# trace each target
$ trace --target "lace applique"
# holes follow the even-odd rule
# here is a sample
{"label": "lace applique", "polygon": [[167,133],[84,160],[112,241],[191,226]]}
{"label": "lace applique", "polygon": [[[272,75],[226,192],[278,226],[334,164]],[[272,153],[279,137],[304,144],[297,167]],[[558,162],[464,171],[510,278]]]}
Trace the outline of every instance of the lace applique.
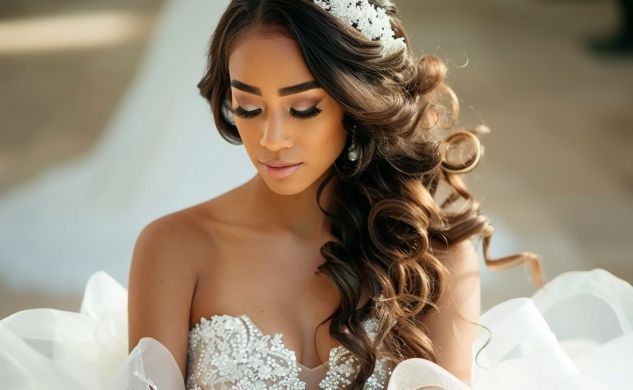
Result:
{"label": "lace applique", "polygon": [[[191,329],[189,337],[187,390],[228,389],[289,389],[306,390],[306,385],[299,377],[300,367],[297,363],[295,353],[282,343],[282,334],[264,335],[248,316],[215,315],[208,319],[204,318]],[[324,379],[320,382],[319,387],[324,390],[339,389],[350,382],[358,367],[355,360],[344,347],[338,346],[330,349],[328,370]],[[371,390],[384,389],[391,372],[384,361],[378,359],[373,373],[367,381],[364,389]],[[375,334],[376,319],[368,319],[363,325],[372,338]]]}
{"label": "lace applique", "polygon": [[189,365],[191,373],[188,377],[187,388],[196,390],[215,389],[305,389],[305,384],[300,381],[294,352],[290,351],[283,346],[280,333],[272,337],[261,333],[245,316],[236,317],[228,316],[213,316],[210,321],[204,318],[191,330],[189,338]]}
{"label": "lace applique", "polygon": [[[345,349],[339,346],[335,348],[331,351],[329,362],[330,369],[327,373],[325,378],[320,382],[319,387],[322,389],[340,389],[348,386],[359,368],[358,363],[355,357]],[[394,366],[388,360],[379,357],[376,361],[373,373],[367,380],[363,388],[366,390],[381,390],[385,388]],[[362,325],[372,340],[375,336],[377,325],[377,319],[369,318]]]}

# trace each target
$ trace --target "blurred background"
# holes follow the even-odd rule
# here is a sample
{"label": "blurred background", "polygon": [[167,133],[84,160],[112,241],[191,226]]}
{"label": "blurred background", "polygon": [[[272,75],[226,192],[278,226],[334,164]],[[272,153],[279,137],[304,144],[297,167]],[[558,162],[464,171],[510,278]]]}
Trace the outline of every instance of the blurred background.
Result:
{"label": "blurred background", "polygon": [[[141,228],[157,217],[213,197],[245,181],[255,173],[242,148],[225,143],[214,128],[208,107],[194,86],[203,74],[206,45],[226,1],[192,0],[2,0],[0,8],[0,318],[19,310],[38,307],[78,310],[86,280],[96,270],[104,270],[125,286],[134,242]],[[443,58],[449,67],[448,80],[462,103],[458,127],[485,124],[493,131],[481,137],[486,152],[480,166],[465,179],[495,226],[490,251],[493,258],[523,251],[539,253],[548,280],[565,271],[601,268],[633,283],[633,57],[631,53],[630,19],[623,16],[629,1],[587,0],[582,1],[482,0],[475,2],[448,0],[396,0],[417,54],[433,53]],[[482,260],[482,310],[511,297],[534,294],[525,266],[499,272],[487,271]]]}

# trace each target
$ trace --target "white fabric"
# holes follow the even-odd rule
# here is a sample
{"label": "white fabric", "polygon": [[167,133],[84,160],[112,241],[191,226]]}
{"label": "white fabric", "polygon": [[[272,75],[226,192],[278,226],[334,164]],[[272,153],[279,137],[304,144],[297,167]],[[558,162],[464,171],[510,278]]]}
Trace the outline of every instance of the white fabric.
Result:
{"label": "white fabric", "polygon": [[[482,314],[479,322],[492,332],[490,343],[477,355],[480,348],[488,339],[488,332],[482,327],[473,344],[473,380],[471,388],[476,390],[535,389],[541,390],[596,389],[620,390],[632,388],[633,382],[633,286],[604,270],[598,268],[590,271],[569,271],[558,276],[530,297],[519,297],[504,301]],[[48,308],[25,310],[0,320],[0,388],[5,389],[145,389],[150,382],[158,389],[184,389],[184,381],[176,363],[167,349],[153,338],[144,338],[127,356],[127,290],[102,270],[89,279],[79,313]],[[469,388],[440,366],[424,359],[410,359],[396,365],[388,382],[388,390],[423,389],[465,390]]]}
{"label": "white fabric", "polygon": [[167,0],[163,6],[153,34],[136,74],[94,147],[81,156],[48,168],[33,179],[0,194],[0,273],[4,282],[15,290],[54,290],[58,293],[81,294],[86,280],[95,269],[104,269],[118,280],[126,280],[130,256],[139,231],[151,220],[213,197],[248,180],[255,172],[242,146],[231,145],[222,139],[215,128],[208,103],[199,94],[196,84],[204,76],[209,39],[219,17],[228,4],[228,0]]}

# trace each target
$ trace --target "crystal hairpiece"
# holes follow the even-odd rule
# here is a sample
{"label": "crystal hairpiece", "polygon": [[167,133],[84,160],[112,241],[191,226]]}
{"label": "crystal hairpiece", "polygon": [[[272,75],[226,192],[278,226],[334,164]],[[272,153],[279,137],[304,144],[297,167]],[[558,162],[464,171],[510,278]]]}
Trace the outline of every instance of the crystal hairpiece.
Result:
{"label": "crystal hairpiece", "polygon": [[364,35],[372,40],[379,39],[383,47],[383,53],[388,54],[401,50],[406,46],[403,38],[394,38],[395,34],[391,26],[390,21],[385,9],[371,5],[368,0],[313,0],[314,3],[348,24],[353,26]]}

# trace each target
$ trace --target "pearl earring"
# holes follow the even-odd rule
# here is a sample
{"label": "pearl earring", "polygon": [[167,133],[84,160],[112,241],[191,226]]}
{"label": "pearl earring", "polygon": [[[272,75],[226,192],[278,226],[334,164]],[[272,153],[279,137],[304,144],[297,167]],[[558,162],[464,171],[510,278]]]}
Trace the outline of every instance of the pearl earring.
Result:
{"label": "pearl earring", "polygon": [[357,127],[355,123],[352,129],[352,141],[350,146],[348,149],[348,160],[352,161],[353,162],[357,160],[358,156],[357,147],[356,149],[355,140],[355,131]]}

